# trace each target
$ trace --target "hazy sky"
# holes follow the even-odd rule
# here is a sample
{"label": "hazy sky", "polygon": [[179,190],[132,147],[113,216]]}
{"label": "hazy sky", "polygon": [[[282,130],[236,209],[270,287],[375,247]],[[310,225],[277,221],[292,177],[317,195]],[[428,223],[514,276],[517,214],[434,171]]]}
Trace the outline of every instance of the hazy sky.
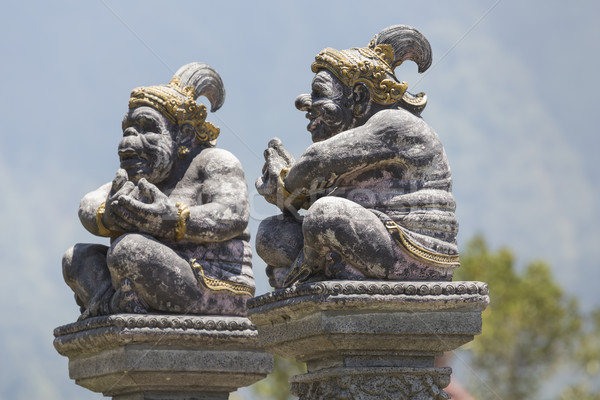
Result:
{"label": "hazy sky", "polygon": [[[118,166],[117,145],[121,135],[120,126],[132,87],[167,83],[180,66],[191,61],[205,61],[220,72],[228,94],[223,108],[207,118],[222,128],[218,145],[233,152],[243,163],[252,197],[251,233],[255,233],[259,220],[277,211],[256,195],[253,182],[261,172],[263,150],[271,137],[278,136],[296,157],[311,143],[303,113],[294,109],[293,98],[310,90],[310,64],[320,49],[363,46],[384,27],[400,23],[416,26],[431,42],[435,62],[427,73],[419,76],[411,62],[396,69],[397,77],[408,82],[410,91],[426,91],[430,102],[422,117],[434,127],[444,143],[453,172],[461,246],[478,231],[484,234],[494,248],[505,245],[515,250],[519,266],[535,258],[547,259],[569,292],[578,296],[585,306],[600,305],[596,288],[599,277],[600,168],[597,154],[600,144],[597,124],[600,27],[597,22],[600,14],[595,2],[521,1],[511,0],[468,2],[343,1],[267,2],[186,2],[179,4],[154,1],[14,2],[4,6],[0,21],[0,76],[4,77],[0,107],[3,144],[0,150],[0,179],[2,183],[0,261],[3,273],[0,288],[4,321],[0,328],[0,356],[11,368],[0,376],[0,398],[89,399],[101,397],[78,388],[68,378],[66,360],[52,349],[52,328],[74,320],[78,313],[70,291],[62,281],[60,262],[63,251],[75,242],[105,242],[85,233],[77,218],[78,202],[84,194],[111,180]],[[255,257],[258,294],[268,291],[262,261]]]}

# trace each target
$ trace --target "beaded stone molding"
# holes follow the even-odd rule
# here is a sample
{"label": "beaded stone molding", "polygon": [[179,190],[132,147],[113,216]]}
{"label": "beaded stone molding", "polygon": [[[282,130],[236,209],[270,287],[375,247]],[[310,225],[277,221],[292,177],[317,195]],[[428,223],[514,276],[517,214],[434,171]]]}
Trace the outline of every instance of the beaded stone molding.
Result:
{"label": "beaded stone molding", "polygon": [[[58,327],[54,331],[54,346],[60,354],[67,356],[77,352],[91,352],[107,348],[129,344],[154,344],[159,343],[166,346],[177,343],[181,345],[194,347],[215,344],[225,339],[230,343],[256,341],[257,335],[256,327],[246,318],[230,316],[212,316],[170,315],[148,314],[144,315],[132,314],[117,314],[113,315],[96,317]],[[180,341],[185,338],[185,343]]]}
{"label": "beaded stone molding", "polygon": [[59,336],[94,329],[106,327],[147,328],[170,329],[185,329],[228,331],[245,330],[256,330],[256,327],[247,319],[242,317],[212,316],[168,315],[148,314],[144,315],[134,314],[117,314],[115,315],[104,316],[89,318],[78,322],[65,325],[58,327],[54,330],[54,335]]}
{"label": "beaded stone molding", "polygon": [[325,282],[309,283],[279,290],[256,297],[248,301],[248,308],[252,309],[275,302],[310,296],[343,297],[361,295],[373,295],[400,296],[404,298],[447,297],[446,301],[453,297],[466,295],[481,296],[487,297],[489,292],[488,285],[482,282],[470,281],[442,282],[404,282],[382,281],[323,281]]}

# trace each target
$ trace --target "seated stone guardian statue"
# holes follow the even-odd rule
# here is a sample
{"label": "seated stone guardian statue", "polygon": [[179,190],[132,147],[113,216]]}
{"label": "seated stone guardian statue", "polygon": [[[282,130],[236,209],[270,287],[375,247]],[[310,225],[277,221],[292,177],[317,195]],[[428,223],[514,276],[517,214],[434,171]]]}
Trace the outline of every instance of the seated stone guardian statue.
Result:
{"label": "seated stone guardian statue", "polygon": [[[298,96],[294,104],[310,121],[307,127],[313,142],[296,162],[278,139],[272,139],[265,151],[264,175],[255,182],[259,193],[269,202],[278,206],[283,213],[260,222],[255,250],[266,263],[271,285],[280,288],[304,282],[335,279],[415,280],[450,281],[459,261],[456,237],[458,229],[451,187],[451,173],[444,149],[437,134],[420,116],[428,100],[423,92],[415,95],[408,92],[406,82],[399,82],[393,70],[404,61],[412,60],[422,73],[431,65],[431,48],[426,38],[412,27],[398,25],[386,28],[372,39],[367,47],[344,50],[324,49],[317,55],[311,68],[315,75],[311,93]],[[302,208],[307,210],[302,214],[297,211]]]}
{"label": "seated stone guardian statue", "polygon": [[82,224],[92,234],[110,238],[110,246],[95,244],[76,244],[67,251],[63,258],[63,274],[66,282],[74,292],[82,313],[79,319],[115,313],[145,313],[149,312],[245,316],[246,300],[254,295],[254,280],[251,268],[251,252],[248,227],[249,205],[246,181],[240,162],[229,152],[215,147],[219,129],[206,120],[207,108],[195,100],[201,95],[209,99],[212,113],[221,107],[225,98],[225,91],[219,74],[205,63],[191,63],[179,69],[169,84],[136,88],[131,93],[128,110],[122,124],[123,136],[118,147],[120,167],[114,180],[87,194],[81,201],[79,215]]}

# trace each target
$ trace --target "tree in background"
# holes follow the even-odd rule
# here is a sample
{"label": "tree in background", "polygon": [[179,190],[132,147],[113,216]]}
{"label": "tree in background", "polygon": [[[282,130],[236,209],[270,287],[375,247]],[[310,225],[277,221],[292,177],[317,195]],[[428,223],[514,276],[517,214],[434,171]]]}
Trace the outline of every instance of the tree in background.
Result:
{"label": "tree in background", "polygon": [[535,398],[541,384],[561,361],[570,360],[577,342],[582,319],[575,299],[565,294],[558,283],[553,280],[549,266],[543,260],[529,263],[521,273],[515,271],[513,254],[507,249],[491,252],[482,236],[476,236],[467,246],[461,257],[461,266],[455,275],[457,280],[472,280],[483,281],[489,284],[491,303],[482,315],[483,323],[482,334],[467,346],[471,354],[470,365],[484,381],[471,384],[470,389],[482,399],[490,398],[508,400],[522,400]]}
{"label": "tree in background", "polygon": [[252,390],[255,395],[262,400],[288,400],[295,399],[295,397],[290,395],[289,390],[289,383],[288,381],[291,376],[306,372],[306,368],[304,363],[300,363],[276,356],[274,358],[274,371],[265,379],[253,385]]}
{"label": "tree in background", "polygon": [[591,312],[584,322],[583,330],[578,341],[578,345],[574,355],[574,361],[577,367],[578,381],[564,390],[559,399],[560,400],[569,400],[573,399],[584,400],[600,400],[600,307]]}

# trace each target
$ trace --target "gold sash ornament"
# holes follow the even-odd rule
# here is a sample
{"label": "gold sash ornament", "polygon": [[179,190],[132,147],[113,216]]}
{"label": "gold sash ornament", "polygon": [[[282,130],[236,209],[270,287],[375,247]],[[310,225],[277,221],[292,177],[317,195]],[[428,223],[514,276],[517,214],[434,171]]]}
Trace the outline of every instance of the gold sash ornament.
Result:
{"label": "gold sash ornament", "polygon": [[225,290],[239,295],[248,295],[253,297],[255,293],[255,289],[247,285],[242,284],[224,280],[220,280],[215,278],[209,277],[205,275],[202,267],[195,259],[191,259],[190,262],[191,266],[198,272],[197,276],[201,282],[207,289],[215,291],[221,291]]}
{"label": "gold sash ornament", "polygon": [[417,244],[409,239],[394,221],[386,221],[385,226],[392,234],[397,243],[407,250],[410,253],[417,258],[443,266],[456,267],[460,266],[459,255],[448,255],[435,252],[426,249]]}

